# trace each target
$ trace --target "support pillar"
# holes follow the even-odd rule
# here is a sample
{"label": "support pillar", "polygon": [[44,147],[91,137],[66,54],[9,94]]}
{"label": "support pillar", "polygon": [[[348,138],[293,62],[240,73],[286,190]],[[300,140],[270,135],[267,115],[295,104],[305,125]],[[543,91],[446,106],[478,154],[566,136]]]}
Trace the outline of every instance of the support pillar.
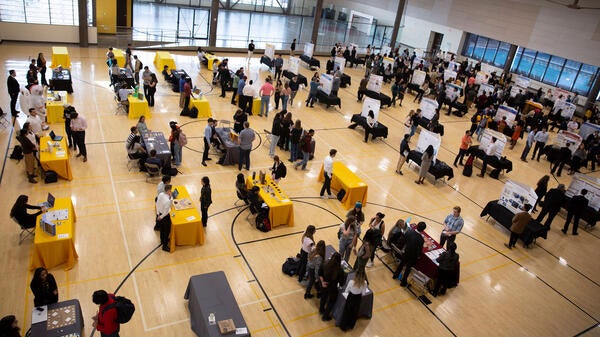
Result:
{"label": "support pillar", "polygon": [[516,45],[512,44],[511,44],[507,57],[505,65],[503,70],[506,75],[508,75],[510,72],[511,67],[515,57],[517,50],[518,47]]}
{"label": "support pillar", "polygon": [[211,4],[209,34],[209,47],[215,47],[216,45],[217,32],[218,22],[218,17],[219,7],[220,3],[219,0],[212,0]]}
{"label": "support pillar", "polygon": [[407,3],[407,0],[399,0],[398,7],[395,20],[391,38],[390,41],[390,46],[393,52],[393,49],[394,51],[396,45],[396,41],[402,20],[402,19],[404,15]]}
{"label": "support pillar", "polygon": [[316,6],[314,20],[312,32],[311,37],[311,41],[315,46],[315,51],[316,49],[317,42],[318,36],[318,34],[321,18],[323,7],[323,0],[317,0],[316,2]]}
{"label": "support pillar", "polygon": [[79,28],[79,47],[88,47],[89,42],[88,35],[88,24],[87,19],[88,15],[87,0],[78,0],[78,6]]}

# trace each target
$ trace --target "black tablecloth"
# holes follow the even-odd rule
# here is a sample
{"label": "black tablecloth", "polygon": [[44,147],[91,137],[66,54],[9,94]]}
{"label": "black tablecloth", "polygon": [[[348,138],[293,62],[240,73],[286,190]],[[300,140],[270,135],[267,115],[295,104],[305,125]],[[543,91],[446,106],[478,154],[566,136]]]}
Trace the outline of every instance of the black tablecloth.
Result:
{"label": "black tablecloth", "polygon": [[31,325],[31,337],[60,337],[67,336],[70,334],[82,335],[82,331],[84,326],[84,321],[79,301],[74,299],[48,305],[47,310],[51,310],[66,307],[71,305],[75,305],[75,319],[72,324],[62,327],[48,330],[47,321],[39,322]]}
{"label": "black tablecloth", "polygon": [[360,114],[354,114],[351,119],[351,122],[361,126],[365,130],[369,129],[369,130],[373,137],[374,138],[378,137],[387,138],[388,134],[388,130],[387,126],[383,125],[382,123],[378,122],[376,126],[372,128],[369,127],[366,122],[366,117],[365,117]]}
{"label": "black tablecloth", "polygon": [[[599,212],[593,208],[588,206],[584,211],[582,215],[581,216],[581,220],[583,220],[589,224],[591,226],[595,226],[596,224],[600,219],[600,212]],[[571,199],[570,197],[566,197],[566,201],[565,202],[561,207],[567,210],[570,203]]]}
{"label": "black tablecloth", "polygon": [[552,145],[547,145],[542,149],[542,154],[546,154],[546,159],[552,163],[556,161],[559,157],[560,149],[561,148],[555,147]]}
{"label": "black tablecloth", "polygon": [[[213,313],[217,322],[223,320],[232,319],[237,328],[242,328],[247,326],[225,275],[223,271],[192,276],[189,281],[184,297],[184,299],[189,299],[188,305],[190,313],[190,317],[191,329],[200,337],[220,337],[221,335],[217,324],[209,325],[208,320],[210,313]],[[237,336],[250,336],[249,330],[247,334],[238,335],[234,333]]]}
{"label": "black tablecloth", "polygon": [[167,141],[162,132],[153,131],[151,132],[146,132],[142,134],[142,139],[148,154],[150,153],[152,149],[156,150],[158,158],[164,163],[169,163],[171,158],[170,145],[168,141]]}
{"label": "black tablecloth", "polygon": [[[130,68],[119,68],[119,74],[117,75],[117,79],[120,83],[121,82],[125,81],[130,88],[132,88],[136,86],[135,81],[133,75],[133,73]],[[110,67],[109,71],[109,75],[112,77],[112,70]]]}
{"label": "black tablecloth", "polygon": [[283,76],[289,79],[290,81],[294,76],[298,76],[298,82],[299,84],[303,84],[304,86],[308,86],[308,82],[306,77],[300,74],[297,75],[287,70],[283,70]]}
{"label": "black tablecloth", "polygon": [[181,69],[177,70],[172,70],[171,74],[174,75],[171,77],[171,81],[172,91],[175,92],[180,92],[179,89],[179,82],[182,77],[184,78],[189,77],[185,70]]}
{"label": "black tablecloth", "polygon": [[[512,224],[512,220],[515,214],[505,207],[499,204],[498,205],[498,200],[491,200],[481,212],[480,217],[488,215],[509,230]],[[536,238],[541,237],[545,239],[547,238],[547,229],[534,219],[532,219],[521,234],[520,238],[526,246],[530,245]]]}
{"label": "black tablecloth", "polygon": [[[488,161],[488,165],[501,170],[506,170],[506,173],[512,171],[513,166],[512,162],[505,157],[498,158],[494,157]],[[485,157],[485,152],[477,147],[479,145],[472,145],[467,152],[470,154],[474,154],[478,159],[479,157],[482,161]]]}
{"label": "black tablecloth", "polygon": [[267,65],[270,68],[274,67],[273,66],[273,61],[268,57],[264,55],[262,57],[261,55],[260,63],[263,64]]}
{"label": "black tablecloth", "polygon": [[69,69],[63,69],[62,72],[52,71],[52,77],[49,84],[50,89],[54,91],[67,91],[69,94],[73,93],[72,83],[72,79],[71,74]]}
{"label": "black tablecloth", "polygon": [[[430,166],[428,172],[434,176],[436,180],[446,176],[447,176],[450,181],[454,176],[453,169],[444,162],[438,159],[435,163]],[[409,152],[407,159],[415,163],[420,166],[422,159],[422,153],[416,150],[413,150]]]}
{"label": "black tablecloth", "polygon": [[390,97],[382,93],[378,93],[370,90],[365,90],[365,95],[371,98],[379,100],[382,107],[386,104],[389,108],[391,106],[392,102]]}
{"label": "black tablecloth", "polygon": [[350,76],[346,74],[342,74],[340,80],[340,86],[341,88],[345,88],[348,84],[348,86],[351,85],[351,78]]}
{"label": "black tablecloth", "polygon": [[309,67],[315,67],[320,68],[320,62],[319,60],[314,58],[315,57],[310,57],[304,54],[300,56],[300,58],[301,60],[309,65]]}
{"label": "black tablecloth", "polygon": [[217,136],[226,149],[223,160],[218,162],[223,165],[233,165],[239,163],[239,145],[231,140],[230,134],[231,130],[230,128],[215,128]]}
{"label": "black tablecloth", "polygon": [[[428,130],[430,129],[428,129],[430,122],[430,120],[424,117],[420,117],[418,121],[418,125]],[[438,122],[437,126],[432,130],[429,131],[431,131],[442,136],[444,135],[444,126]]]}
{"label": "black tablecloth", "polygon": [[317,96],[316,94],[317,100],[321,103],[326,104],[328,109],[331,105],[336,105],[340,107],[341,109],[341,102],[340,98],[336,96],[328,95],[324,92],[321,90],[317,90]]}

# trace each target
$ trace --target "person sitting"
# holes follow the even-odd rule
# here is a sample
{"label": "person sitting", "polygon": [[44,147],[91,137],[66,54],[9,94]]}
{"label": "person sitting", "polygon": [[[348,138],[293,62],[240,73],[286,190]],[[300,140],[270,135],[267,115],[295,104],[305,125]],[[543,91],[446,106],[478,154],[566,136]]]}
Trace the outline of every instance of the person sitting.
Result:
{"label": "person sitting", "polygon": [[241,172],[237,176],[235,185],[236,187],[236,194],[239,199],[244,201],[246,205],[249,205],[249,199],[248,201],[249,193],[249,192],[246,186],[246,184],[244,176]]}
{"label": "person sitting", "polygon": [[127,84],[126,82],[122,82],[119,90],[118,91],[118,99],[121,105],[123,105],[127,114],[129,111],[129,104],[128,97],[131,92],[131,90],[127,88]]}
{"label": "person sitting", "polygon": [[137,127],[133,125],[130,129],[131,132],[126,141],[126,148],[130,159],[138,159],[142,158],[145,160],[147,157],[146,151],[141,144],[141,137],[137,133]]}
{"label": "person sitting", "polygon": [[259,194],[260,189],[258,186],[254,186],[248,191],[248,195],[249,207],[252,214],[256,214],[260,210],[261,204]]}
{"label": "person sitting", "polygon": [[[45,210],[43,207],[30,205],[28,203],[28,195],[20,195],[15,202],[10,212],[10,217],[16,219],[19,224],[24,228],[34,228],[36,225],[36,220],[37,216],[41,214]],[[34,209],[38,210],[36,213],[32,214],[27,213],[27,209]]]}
{"label": "person sitting", "polygon": [[[364,142],[366,143],[368,140],[369,134],[373,133],[372,129],[377,126],[377,122],[375,118],[373,110],[369,110],[366,120],[365,131]],[[373,137],[374,139],[374,134]]]}
{"label": "person sitting", "polygon": [[40,307],[46,305],[52,304],[58,302],[58,289],[57,284],[53,275],[49,273],[45,268],[41,267],[35,270],[34,275],[30,284],[30,287],[34,295],[34,307]]}
{"label": "person sitting", "polygon": [[459,256],[456,252],[457,246],[455,242],[451,242],[447,246],[448,250],[442,253],[436,260],[439,264],[438,277],[435,282],[434,290],[432,291],[432,295],[436,298],[438,294],[443,295],[446,293],[446,289],[455,287],[457,283],[456,280],[457,279],[456,274],[458,270]]}
{"label": "person sitting", "polygon": [[284,164],[280,159],[278,155],[273,156],[274,162],[272,168],[270,169],[272,173],[272,178],[275,183],[278,184],[280,180],[286,176],[287,172],[286,166]]}
{"label": "person sitting", "polygon": [[168,65],[165,65],[163,69],[162,74],[164,76],[164,80],[170,82],[172,81],[173,77],[171,71],[169,71]]}
{"label": "person sitting", "polygon": [[0,321],[0,336],[5,337],[21,337],[20,331],[20,327],[18,325],[18,321],[17,321],[15,316],[13,315],[7,315],[9,316],[4,316]]}

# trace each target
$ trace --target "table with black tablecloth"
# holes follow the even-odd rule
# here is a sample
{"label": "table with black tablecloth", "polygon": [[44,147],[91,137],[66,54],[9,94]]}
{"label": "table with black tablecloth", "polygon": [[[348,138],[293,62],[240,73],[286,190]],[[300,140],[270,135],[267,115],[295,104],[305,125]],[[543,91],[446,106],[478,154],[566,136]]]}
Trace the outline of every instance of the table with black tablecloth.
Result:
{"label": "table with black tablecloth", "polygon": [[542,154],[546,155],[546,159],[550,162],[553,163],[559,158],[560,154],[560,148],[551,144],[549,145],[545,145],[545,146],[542,150]]}
{"label": "table with black tablecloth", "polygon": [[[438,159],[430,167],[428,172],[433,175],[436,180],[442,178],[445,176],[449,177],[446,179],[451,180],[454,176],[453,169],[444,162]],[[416,150],[411,150],[406,160],[411,161],[420,166],[422,161],[422,153]]]}
{"label": "table with black tablecloth", "polygon": [[341,109],[341,100],[339,97],[331,95],[326,95],[328,94],[321,90],[317,90],[317,94],[316,97],[320,104],[321,103],[326,104],[327,108],[328,108],[332,105],[336,105],[340,107]]}
{"label": "table with black tablecloth", "polygon": [[[418,121],[418,125],[428,130],[429,130],[429,125],[431,121],[427,118],[421,116]],[[438,123],[431,131],[442,136],[444,135],[444,130],[445,130],[443,125],[439,123],[439,120]]]}
{"label": "table with black tablecloth", "polygon": [[351,78],[350,76],[346,74],[342,74],[340,80],[340,86],[341,88],[345,88],[346,86],[350,86],[351,84]]}
{"label": "table with black tablecloth", "polygon": [[[595,226],[598,221],[600,221],[600,212],[593,208],[588,205],[584,210],[580,218],[582,220],[586,222],[591,226]],[[566,210],[568,210],[571,200],[571,198],[567,196],[565,202],[560,206]]]}
{"label": "table with black tablecloth", "polygon": [[270,68],[274,67],[273,66],[273,60],[272,60],[268,57],[266,55],[262,55],[260,59],[260,63],[263,64],[267,65]]}
{"label": "table with black tablecloth", "polygon": [[301,84],[305,86],[308,86],[308,82],[306,77],[300,74],[295,74],[287,70],[283,70],[283,76],[290,80],[295,76],[299,77],[298,78],[298,84]]}
{"label": "table with black tablecloth", "polygon": [[315,57],[310,57],[304,54],[300,56],[300,60],[308,64],[309,67],[313,67],[320,68],[320,62],[319,60],[314,58]]}
{"label": "table with black tablecloth", "polygon": [[79,301],[75,299],[65,301],[52,304],[42,307],[46,312],[37,310],[35,307],[32,312],[32,320],[37,315],[45,315],[49,316],[47,320],[37,322],[31,325],[30,337],[61,337],[73,335],[78,336],[82,336],[84,325],[84,321]]}
{"label": "table with black tablecloth", "polygon": [[176,70],[174,69],[170,71],[172,75],[171,80],[172,91],[177,93],[180,92],[179,87],[179,83],[181,78],[185,78],[189,76],[186,71],[182,69],[181,69]]}
{"label": "table with black tablecloth", "polygon": [[[133,73],[130,68],[119,68],[119,72],[117,75],[117,81],[120,82],[126,82],[129,88],[131,88],[135,87],[135,80],[133,76]],[[112,73],[112,68],[109,68],[109,75],[112,79],[113,74]]]}
{"label": "table with black tablecloth", "polygon": [[232,140],[231,133],[234,131],[230,128],[215,128],[216,133],[221,143],[226,149],[224,155],[223,160],[218,162],[223,165],[233,165],[239,163],[239,145]]}
{"label": "table with black tablecloth", "polygon": [[365,90],[364,94],[369,97],[380,101],[380,105],[382,106],[386,105],[390,107],[392,103],[392,101],[390,97],[382,93],[378,93],[374,91],[369,90]]}
{"label": "table with black tablecloth", "polygon": [[52,77],[49,84],[50,89],[54,91],[66,91],[70,94],[73,93],[72,80],[70,70],[66,69],[62,69],[62,71],[58,71],[55,68],[52,72]]}
{"label": "table with black tablecloth", "polygon": [[351,119],[351,122],[361,126],[364,130],[368,129],[371,134],[373,139],[378,137],[387,138],[388,134],[388,127],[383,124],[377,121],[377,125],[372,128],[368,126],[367,122],[365,117],[360,114],[354,114]]}
{"label": "table with black tablecloth", "polygon": [[[217,324],[210,324],[208,320],[210,313],[214,314],[216,323],[222,320],[232,319],[236,328],[248,328],[231,289],[224,271],[215,272],[192,276],[189,281],[184,298],[189,300],[188,305],[190,316],[191,329],[198,337],[222,337]],[[250,336],[249,330],[247,334],[233,334],[236,336]]]}
{"label": "table with black tablecloth", "polygon": [[156,157],[160,159],[163,163],[163,165],[170,162],[171,156],[170,145],[164,136],[163,132],[152,131],[150,132],[143,132],[141,136],[142,136],[142,140],[148,154],[153,150],[156,150]]}
{"label": "table with black tablecloth", "polygon": [[[495,156],[488,161],[488,165],[501,170],[506,170],[506,173],[512,171],[513,165],[511,161],[505,157],[497,158]],[[479,149],[479,145],[472,145],[468,150],[468,154],[474,154],[478,158],[482,160],[486,157],[485,150]]]}
{"label": "table with black tablecloth", "polygon": [[[485,206],[480,215],[482,217],[488,215],[509,230],[512,224],[512,220],[515,214],[511,211],[498,203],[498,200],[492,200]],[[541,237],[545,239],[547,238],[547,229],[536,220],[532,219],[526,227],[519,237],[523,241],[525,246],[529,246],[536,238]]]}

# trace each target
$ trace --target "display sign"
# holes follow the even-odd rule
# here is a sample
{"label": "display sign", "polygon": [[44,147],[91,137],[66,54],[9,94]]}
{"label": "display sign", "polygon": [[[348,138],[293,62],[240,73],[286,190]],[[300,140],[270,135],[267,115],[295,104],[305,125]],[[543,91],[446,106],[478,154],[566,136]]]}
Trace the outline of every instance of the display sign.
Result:
{"label": "display sign", "polygon": [[387,70],[388,65],[390,65],[392,70],[393,70],[394,64],[394,59],[389,57],[384,57],[382,62],[385,70],[386,68]]}
{"label": "display sign", "polygon": [[478,71],[475,78],[475,84],[477,84],[488,83],[490,75],[487,73],[482,71]]}
{"label": "display sign", "polygon": [[457,72],[456,72],[452,70],[446,69],[444,72],[444,81],[448,81],[450,79],[454,79],[454,81],[457,77]]}
{"label": "display sign", "polygon": [[[573,97],[574,95],[574,94],[568,91],[561,88],[554,88],[554,96],[556,100],[563,99],[561,100],[566,100],[569,96]],[[559,97],[563,96],[562,97],[562,98]]]}
{"label": "display sign", "polygon": [[496,148],[496,152],[492,154],[499,158],[501,157],[507,141],[506,137],[502,133],[486,128],[483,132],[481,140],[479,145],[479,149],[485,151],[492,142],[492,138],[494,137],[498,140],[495,142],[499,144]]}
{"label": "display sign", "polygon": [[[537,195],[532,187],[528,185],[517,182],[512,180],[508,180],[505,184],[499,199],[498,203],[508,209],[513,213],[518,213],[523,211],[523,205],[528,204],[534,206],[537,200]],[[534,209],[533,208],[529,211],[530,213]]]}
{"label": "display sign", "polygon": [[389,46],[382,46],[380,51],[382,56],[387,55],[385,56],[390,56],[391,51],[391,47]]}
{"label": "display sign", "polygon": [[481,83],[483,84],[480,84],[479,89],[477,95],[478,98],[480,96],[485,92],[488,97],[492,94],[494,90],[494,86],[485,83]]}
{"label": "display sign", "polygon": [[518,111],[517,110],[510,107],[504,105],[500,105],[497,110],[495,117],[494,116],[494,121],[498,122],[502,120],[503,117],[506,117],[506,122],[508,126],[512,127],[516,118]]}
{"label": "display sign", "polygon": [[490,74],[496,71],[497,68],[494,67],[485,63],[481,63],[481,71],[485,73]]}
{"label": "display sign", "polygon": [[522,87],[520,87],[516,85],[513,85],[510,92],[510,97],[515,97],[521,90],[521,94],[524,94],[528,91]]}
{"label": "display sign", "polygon": [[298,73],[299,75],[299,61],[300,61],[298,57],[290,57],[288,62],[289,64],[289,66],[288,70],[292,73],[297,75]]}
{"label": "display sign", "polygon": [[265,46],[264,55],[268,57],[272,60],[274,60],[275,48],[276,47],[272,44],[266,44]]}
{"label": "display sign", "polygon": [[554,139],[553,147],[561,148],[565,146],[569,143],[569,148],[571,151],[571,153],[574,153],[582,142],[582,138],[579,134],[564,130],[560,130]]}
{"label": "display sign", "polygon": [[412,84],[416,84],[420,86],[425,82],[426,76],[426,72],[419,70],[414,70],[413,73],[411,81]]}
{"label": "display sign", "polygon": [[323,73],[320,77],[320,82],[321,86],[318,89],[324,92],[329,96],[330,94],[331,96],[332,84],[333,76]]}
{"label": "display sign", "polygon": [[580,195],[582,189],[586,189],[588,191],[585,197],[589,200],[588,206],[596,210],[600,210],[600,179],[596,178],[592,176],[586,175],[579,173],[575,173],[571,182],[565,194],[567,196],[571,198],[576,195]]}
{"label": "display sign", "polygon": [[446,85],[445,94],[446,92],[446,97],[452,100],[456,97],[462,96],[461,95],[462,91],[462,87],[458,85],[451,83],[447,83]]}
{"label": "display sign", "polygon": [[345,65],[346,61],[345,58],[341,57],[335,57],[334,60],[334,72],[339,68],[341,74],[345,73],[344,72]]}
{"label": "display sign", "polygon": [[437,101],[434,100],[429,98],[423,98],[420,104],[421,114],[421,116],[428,119],[428,120],[432,120],[432,119],[435,115],[439,105],[438,105]]}
{"label": "display sign", "polygon": [[528,88],[530,84],[530,79],[526,77],[522,76],[517,76],[514,81],[515,82],[515,86],[518,86],[522,88]]}
{"label": "display sign", "polygon": [[370,74],[369,79],[367,86],[367,90],[370,90],[380,94],[381,90],[383,81],[383,77],[378,75]]}
{"label": "display sign", "polygon": [[304,45],[304,49],[303,54],[307,56],[312,58],[314,49],[314,44],[310,43],[305,43]]}
{"label": "display sign", "polygon": [[374,116],[375,121],[378,121],[379,112],[380,108],[380,101],[369,97],[365,97],[363,103],[361,114],[361,116],[365,117],[365,119],[368,115],[368,112],[372,110],[374,114],[375,118]]}
{"label": "display sign", "polygon": [[417,140],[416,150],[422,153],[424,153],[428,146],[432,145],[434,149],[434,154],[433,159],[434,163],[437,157],[437,154],[441,145],[441,139],[440,135],[429,131],[424,129],[422,129],[419,135],[419,139]]}
{"label": "display sign", "polygon": [[579,134],[582,138],[584,141],[591,134],[592,134],[597,131],[600,132],[600,125],[595,124],[587,122],[586,122],[581,125],[581,126],[579,130]]}
{"label": "display sign", "polygon": [[567,102],[564,99],[558,100],[557,99],[552,110],[558,112],[559,110],[561,111],[560,115],[564,118],[569,119],[571,119],[574,114],[576,110],[576,106],[574,104]]}

